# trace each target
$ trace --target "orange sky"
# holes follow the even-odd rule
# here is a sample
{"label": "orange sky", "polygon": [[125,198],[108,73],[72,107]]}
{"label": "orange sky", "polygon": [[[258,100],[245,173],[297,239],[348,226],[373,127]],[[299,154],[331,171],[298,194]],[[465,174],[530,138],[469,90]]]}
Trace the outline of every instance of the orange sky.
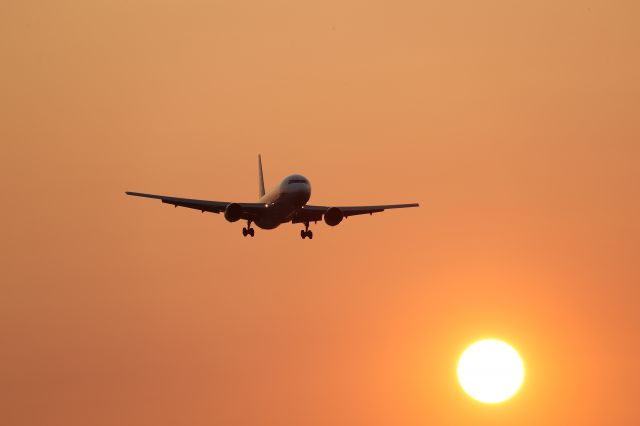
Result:
{"label": "orange sky", "polygon": [[[639,425],[638,401],[640,196],[640,3],[636,1],[343,1],[72,1],[25,1],[0,5],[0,188],[3,193],[0,306],[0,414],[5,425]],[[313,241],[301,241],[297,224],[242,239],[241,224],[227,224],[223,218],[122,195],[127,190],[224,200],[253,201],[257,196],[256,153],[263,153],[268,186],[292,171],[307,175],[313,184],[312,203],[345,204],[419,201],[422,208],[349,219],[334,229],[318,223]],[[526,384],[514,400],[499,406],[484,406],[463,395],[455,379],[455,361],[465,346],[482,337],[504,338],[522,352],[527,368]]]}

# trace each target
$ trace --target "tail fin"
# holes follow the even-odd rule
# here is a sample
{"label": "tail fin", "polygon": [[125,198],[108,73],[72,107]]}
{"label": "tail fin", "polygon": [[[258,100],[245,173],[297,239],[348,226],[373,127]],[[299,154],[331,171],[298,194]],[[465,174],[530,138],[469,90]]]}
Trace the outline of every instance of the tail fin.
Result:
{"label": "tail fin", "polygon": [[261,197],[265,195],[265,189],[263,173],[261,157],[260,153],[258,156],[258,168],[259,188],[259,196]]}

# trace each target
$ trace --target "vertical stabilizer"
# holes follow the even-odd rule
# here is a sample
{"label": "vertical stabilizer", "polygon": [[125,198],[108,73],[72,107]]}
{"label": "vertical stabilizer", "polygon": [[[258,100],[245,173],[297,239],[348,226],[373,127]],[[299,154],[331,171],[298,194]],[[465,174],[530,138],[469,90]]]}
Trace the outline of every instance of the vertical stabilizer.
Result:
{"label": "vertical stabilizer", "polygon": [[260,198],[265,195],[265,189],[263,173],[261,157],[260,153],[258,156],[258,162],[259,192],[259,196]]}

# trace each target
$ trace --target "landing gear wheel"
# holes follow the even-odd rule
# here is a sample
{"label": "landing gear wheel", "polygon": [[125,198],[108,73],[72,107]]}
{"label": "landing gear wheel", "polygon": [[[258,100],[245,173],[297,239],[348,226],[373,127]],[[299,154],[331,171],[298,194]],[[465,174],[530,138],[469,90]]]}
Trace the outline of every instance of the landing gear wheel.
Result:
{"label": "landing gear wheel", "polygon": [[304,239],[308,237],[310,239],[314,238],[313,237],[313,235],[312,231],[309,230],[309,222],[305,222],[304,225],[305,225],[305,229],[303,230],[301,230],[301,238]]}
{"label": "landing gear wheel", "polygon": [[251,228],[252,221],[248,219],[247,223],[247,227],[244,227],[242,231],[244,237],[247,237],[245,236],[249,235],[252,237],[254,237],[254,230],[255,229]]}

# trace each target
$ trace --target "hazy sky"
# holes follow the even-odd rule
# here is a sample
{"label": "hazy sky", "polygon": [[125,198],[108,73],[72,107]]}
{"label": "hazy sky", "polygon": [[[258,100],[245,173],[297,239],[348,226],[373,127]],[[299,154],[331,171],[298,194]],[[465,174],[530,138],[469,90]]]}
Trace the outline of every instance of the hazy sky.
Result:
{"label": "hazy sky", "polygon": [[[640,290],[640,1],[323,1],[24,1],[6,2],[0,6],[0,173],[2,236],[0,240],[0,419],[8,425],[639,425]],[[293,171],[306,175],[313,185],[312,201],[323,205],[420,201],[422,208],[352,218],[333,228],[318,223],[313,241],[299,239],[300,225],[287,225],[243,239],[241,223],[227,224],[222,217],[123,196],[127,190],[222,200],[253,201],[257,198],[256,153],[262,152],[268,187]],[[485,336],[506,339],[522,353],[527,369],[526,383],[515,399],[498,406],[483,406],[464,395],[455,378],[456,359],[467,345]]]}

